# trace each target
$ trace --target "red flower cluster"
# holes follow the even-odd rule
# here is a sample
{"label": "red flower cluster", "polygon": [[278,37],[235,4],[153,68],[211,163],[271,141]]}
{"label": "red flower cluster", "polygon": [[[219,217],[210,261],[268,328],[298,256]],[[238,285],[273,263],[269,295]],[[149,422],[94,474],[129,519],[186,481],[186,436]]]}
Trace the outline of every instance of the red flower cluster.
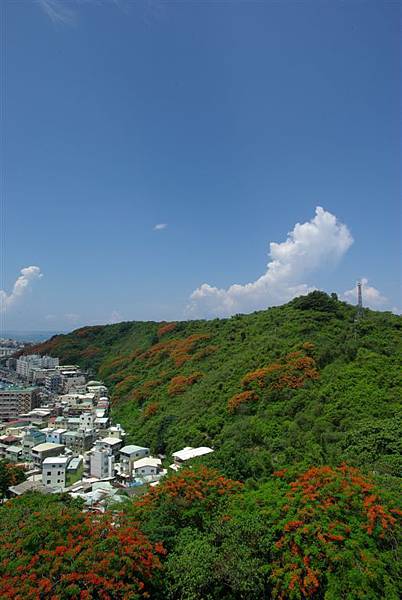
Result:
{"label": "red flower cluster", "polygon": [[[283,598],[310,598],[316,595],[320,587],[320,581],[330,572],[339,567],[342,556],[340,552],[344,544],[348,543],[350,548],[356,545],[370,548],[371,544],[365,536],[373,536],[383,539],[386,530],[391,530],[396,525],[396,517],[400,512],[381,503],[378,494],[373,493],[374,485],[362,475],[358,469],[345,465],[334,469],[327,466],[311,468],[289,484],[289,490],[286,495],[287,503],[283,508],[282,532],[274,545],[277,555],[271,577],[276,597]],[[365,562],[368,556],[358,558],[357,554],[355,560]],[[358,566],[363,572],[367,567],[363,564]],[[375,561],[377,557],[373,555],[370,560]]]}
{"label": "red flower cluster", "polygon": [[169,323],[162,325],[160,325],[157,331],[157,334],[159,338],[166,334],[171,332],[174,330],[175,330],[177,324],[174,322],[170,323]]}
{"label": "red flower cluster", "polygon": [[184,376],[180,375],[172,378],[169,385],[168,390],[168,395],[173,396],[178,395],[184,392],[187,388],[191,386],[198,381],[203,377],[203,373],[199,372],[196,372],[188,376]]}
{"label": "red flower cluster", "polygon": [[146,381],[143,385],[135,389],[128,399],[132,399],[138,402],[140,402],[148,399],[155,388],[162,384],[162,380],[158,379],[159,380],[150,380]]}
{"label": "red flower cluster", "polygon": [[[103,600],[111,600],[115,598],[149,598],[150,582],[161,567],[159,555],[166,553],[161,544],[152,545],[137,526],[122,515],[94,515],[74,509],[48,513],[38,512],[37,534],[34,533],[35,523],[28,513],[23,519],[14,533],[2,528],[0,538],[0,580],[1,598],[17,600],[32,600],[40,598],[59,600],[66,598],[99,598]],[[29,544],[38,544],[34,555]],[[44,529],[44,535],[38,535],[41,525]]]}
{"label": "red flower cluster", "polygon": [[148,418],[156,414],[159,408],[159,407],[158,403],[154,403],[154,402],[149,404],[144,408],[143,415],[144,418]]}
{"label": "red flower cluster", "polygon": [[[296,351],[286,355],[283,361],[274,363],[267,366],[246,374],[241,381],[242,388],[249,389],[251,384],[255,383],[261,388],[267,387],[273,390],[281,390],[286,388],[293,389],[297,389],[303,387],[308,380],[317,380],[319,376],[315,361],[312,357],[304,355],[302,351]],[[310,343],[305,343],[308,344],[310,349]]]}
{"label": "red flower cluster", "polygon": [[253,391],[248,390],[237,394],[230,398],[228,402],[227,407],[229,413],[233,413],[243,404],[255,401],[259,399],[258,395]]}
{"label": "red flower cluster", "polygon": [[232,480],[220,475],[218,471],[201,465],[197,467],[183,469],[178,473],[161,482],[159,485],[153,488],[136,502],[136,506],[147,509],[156,505],[161,501],[165,502],[170,501],[175,503],[181,507],[188,507],[198,504],[205,510],[212,508],[219,498],[226,495],[236,493],[241,489],[242,485],[240,482]]}
{"label": "red flower cluster", "polygon": [[209,339],[211,335],[203,334],[194,334],[184,339],[175,339],[157,343],[145,352],[140,355],[140,359],[150,359],[153,361],[157,361],[164,356],[168,356],[173,360],[176,367],[180,367],[186,362],[194,358],[192,352],[197,344],[201,341]]}

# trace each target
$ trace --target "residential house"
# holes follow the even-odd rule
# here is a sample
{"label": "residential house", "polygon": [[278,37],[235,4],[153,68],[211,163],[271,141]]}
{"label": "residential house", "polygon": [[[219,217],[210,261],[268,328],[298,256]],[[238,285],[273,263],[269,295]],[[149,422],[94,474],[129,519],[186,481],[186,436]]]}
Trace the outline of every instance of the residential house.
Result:
{"label": "residential house", "polygon": [[66,474],[67,466],[72,457],[60,455],[45,458],[42,463],[42,483],[45,485],[49,485],[53,487],[57,487],[64,488],[66,481]]}
{"label": "residential house", "polygon": [[61,442],[74,453],[82,453],[89,449],[93,445],[94,437],[94,430],[88,430],[86,431],[82,430],[76,431],[67,431],[61,435]]}
{"label": "residential house", "polygon": [[46,443],[41,443],[33,447],[31,451],[31,457],[33,462],[35,466],[41,467],[43,462],[46,458],[60,455],[64,452],[65,448],[63,445],[59,444],[44,442]]}
{"label": "residential house", "polygon": [[100,438],[96,440],[95,445],[97,449],[105,449],[109,450],[115,457],[119,452],[123,442],[120,438],[114,437],[106,437],[104,438]]}
{"label": "residential house", "polygon": [[11,445],[6,448],[6,451],[5,458],[11,462],[15,463],[20,462],[22,461],[23,447],[20,445]]}
{"label": "residential house", "polygon": [[133,474],[133,466],[135,462],[142,458],[149,456],[150,452],[148,448],[135,445],[128,445],[120,448],[120,473],[127,476],[131,477]]}
{"label": "residential house", "polygon": [[133,471],[135,476],[141,478],[149,478],[157,475],[162,473],[161,459],[148,456],[138,460],[134,462]]}

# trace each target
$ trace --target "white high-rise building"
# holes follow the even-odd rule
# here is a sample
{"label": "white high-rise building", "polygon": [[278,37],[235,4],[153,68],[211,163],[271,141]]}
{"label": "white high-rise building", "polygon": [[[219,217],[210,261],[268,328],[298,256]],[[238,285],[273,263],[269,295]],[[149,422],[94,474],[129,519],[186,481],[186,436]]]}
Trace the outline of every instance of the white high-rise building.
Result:
{"label": "white high-rise building", "polygon": [[25,379],[30,380],[32,377],[35,369],[53,369],[59,365],[59,358],[56,358],[48,356],[43,356],[32,354],[34,355],[24,355],[19,357],[16,362],[16,371],[19,375]]}

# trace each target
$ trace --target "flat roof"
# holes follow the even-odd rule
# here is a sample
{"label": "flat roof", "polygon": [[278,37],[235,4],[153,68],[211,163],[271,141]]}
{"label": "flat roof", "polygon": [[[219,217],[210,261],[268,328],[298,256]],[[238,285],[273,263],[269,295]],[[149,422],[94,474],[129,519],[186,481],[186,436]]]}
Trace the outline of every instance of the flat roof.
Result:
{"label": "flat roof", "polygon": [[25,393],[34,391],[34,390],[38,389],[37,387],[33,386],[24,386],[13,384],[6,384],[2,383],[0,386],[0,393],[11,392],[18,392],[16,393],[22,392],[20,393],[25,392]]}
{"label": "flat roof", "polygon": [[97,440],[96,439],[96,443],[100,442],[101,443],[105,443],[109,445],[114,445],[123,441],[119,438],[109,437],[105,437],[107,438],[101,438]]}
{"label": "flat roof", "polygon": [[23,482],[14,486],[10,486],[8,489],[17,495],[20,495],[26,492],[31,491],[37,491],[43,493],[52,493],[55,489],[49,486],[45,486],[40,480],[35,481],[27,480]]}
{"label": "flat roof", "polygon": [[156,467],[161,465],[161,459],[157,458],[149,457],[146,457],[142,458],[137,461],[135,461],[133,466],[134,468],[135,469],[147,466],[151,466]]}
{"label": "flat roof", "polygon": [[213,449],[206,447],[199,447],[195,448],[189,447],[185,447],[182,451],[178,451],[172,454],[173,457],[183,461],[187,460],[213,452]]}
{"label": "flat roof", "polygon": [[48,450],[62,448],[64,448],[64,446],[60,444],[48,442],[47,442],[36,445],[32,449],[32,451],[41,452]]}
{"label": "flat roof", "polygon": [[74,469],[78,468],[78,467],[82,461],[83,460],[79,457],[76,457],[72,458],[68,466],[68,469]]}
{"label": "flat roof", "polygon": [[65,464],[69,461],[71,457],[67,456],[55,456],[53,457],[49,457],[45,459],[44,460],[42,464],[44,465],[53,464]]}
{"label": "flat roof", "polygon": [[12,445],[11,445],[6,448],[6,452],[17,452],[17,453],[23,450],[22,446]]}
{"label": "flat roof", "polygon": [[148,450],[149,452],[149,448],[135,445],[128,445],[126,446],[125,446],[120,449],[120,453],[131,454],[137,452],[141,450]]}

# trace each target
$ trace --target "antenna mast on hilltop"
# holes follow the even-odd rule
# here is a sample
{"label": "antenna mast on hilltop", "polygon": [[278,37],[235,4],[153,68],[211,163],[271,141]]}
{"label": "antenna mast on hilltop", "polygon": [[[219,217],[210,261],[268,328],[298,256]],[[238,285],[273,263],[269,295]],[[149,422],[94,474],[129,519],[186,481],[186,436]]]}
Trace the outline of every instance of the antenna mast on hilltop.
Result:
{"label": "antenna mast on hilltop", "polygon": [[362,317],[363,313],[362,293],[362,285],[361,281],[358,281],[357,284],[357,295],[358,299],[357,318],[358,318]]}

